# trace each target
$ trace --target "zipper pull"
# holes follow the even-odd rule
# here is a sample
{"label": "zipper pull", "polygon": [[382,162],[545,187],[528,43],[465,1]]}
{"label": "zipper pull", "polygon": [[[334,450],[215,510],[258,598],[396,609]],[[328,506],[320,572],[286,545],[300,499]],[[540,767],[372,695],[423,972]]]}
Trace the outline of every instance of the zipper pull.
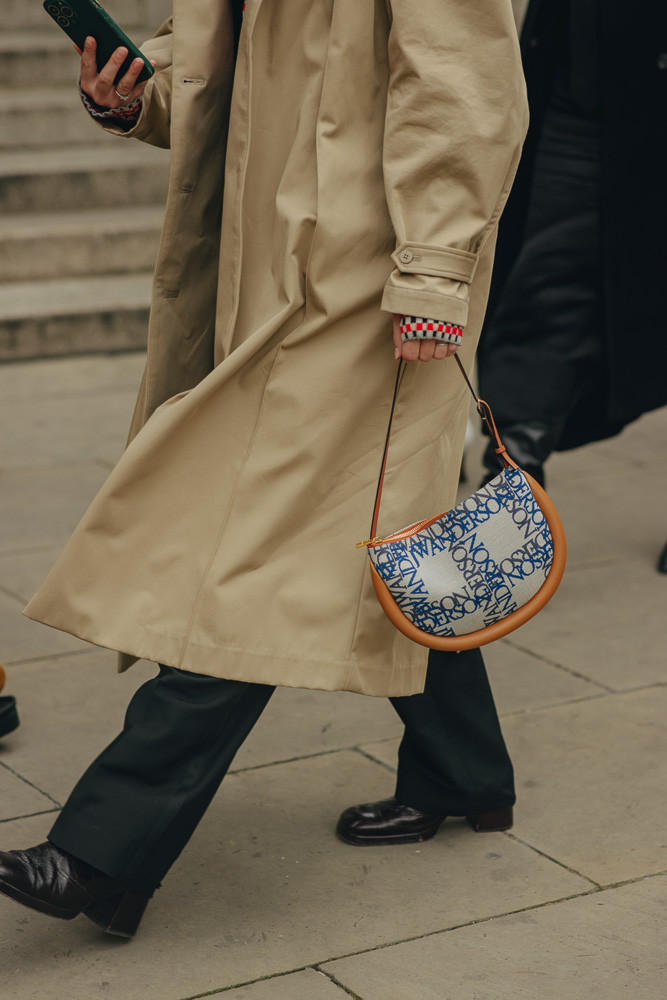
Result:
{"label": "zipper pull", "polygon": [[376,537],[371,539],[364,541],[356,543],[356,548],[369,547],[376,544],[380,543],[384,540],[380,537]]}

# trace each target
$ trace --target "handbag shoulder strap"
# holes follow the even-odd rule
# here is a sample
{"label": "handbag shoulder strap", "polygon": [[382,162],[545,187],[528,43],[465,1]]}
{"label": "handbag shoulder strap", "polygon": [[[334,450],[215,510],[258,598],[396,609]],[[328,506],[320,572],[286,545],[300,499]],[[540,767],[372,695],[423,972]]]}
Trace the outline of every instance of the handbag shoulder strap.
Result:
{"label": "handbag shoulder strap", "polygon": [[[368,540],[356,544],[358,548],[371,545],[382,540],[377,537],[377,531],[383,487],[393,420],[399,391],[405,369],[405,363],[401,360],[398,367],[384,447],[382,461],[373,510],[370,536]],[[454,358],[465,381],[475,401],[477,410],[488,429],[490,435],[496,446],[495,451],[500,457],[505,468],[518,468],[508,455],[497,430],[490,406],[476,394],[464,367],[456,353]]]}

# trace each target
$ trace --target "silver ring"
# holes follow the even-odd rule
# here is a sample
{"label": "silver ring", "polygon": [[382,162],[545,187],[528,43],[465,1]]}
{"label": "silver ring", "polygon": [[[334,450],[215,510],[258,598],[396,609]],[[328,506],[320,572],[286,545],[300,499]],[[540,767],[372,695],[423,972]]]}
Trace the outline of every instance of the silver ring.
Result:
{"label": "silver ring", "polygon": [[130,98],[131,94],[122,94],[115,90],[115,93],[117,97],[124,101],[128,100]]}

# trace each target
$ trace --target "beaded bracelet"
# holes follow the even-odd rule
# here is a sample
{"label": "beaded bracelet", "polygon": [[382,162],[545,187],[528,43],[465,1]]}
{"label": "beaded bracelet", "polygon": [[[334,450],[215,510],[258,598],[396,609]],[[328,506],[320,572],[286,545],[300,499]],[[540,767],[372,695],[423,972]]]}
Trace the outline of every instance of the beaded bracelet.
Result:
{"label": "beaded bracelet", "polygon": [[112,118],[127,121],[138,118],[141,110],[141,94],[130,104],[122,106],[117,108],[109,109],[99,105],[90,98],[82,89],[79,82],[79,92],[84,105],[87,111],[95,118]]}

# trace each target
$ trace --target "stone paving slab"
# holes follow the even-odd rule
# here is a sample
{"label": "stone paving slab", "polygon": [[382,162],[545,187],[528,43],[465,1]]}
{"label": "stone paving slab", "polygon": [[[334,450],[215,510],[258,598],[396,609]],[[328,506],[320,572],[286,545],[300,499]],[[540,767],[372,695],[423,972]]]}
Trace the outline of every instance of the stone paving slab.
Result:
{"label": "stone paving slab", "polygon": [[[385,793],[392,775],[355,752],[344,752],[230,775],[193,838],[149,908],[139,933],[131,944],[108,939],[84,918],[72,923],[60,923],[0,899],[3,945],[0,955],[0,978],[9,981],[2,1000],[87,1000],[98,994],[114,1000],[176,1000],[293,970],[342,955],[587,891],[590,883],[501,834],[477,835],[463,824],[452,824],[447,835],[423,845],[373,849],[352,848],[336,840],[333,829],[339,812],[349,804]],[[0,824],[2,849],[38,843],[49,829],[52,816]]]}
{"label": "stone paving slab", "polygon": [[44,580],[54,564],[62,548],[62,544],[51,546],[45,546],[36,550],[13,554],[0,553],[0,588],[15,597],[21,602],[22,606],[26,604]]}
{"label": "stone paving slab", "polygon": [[613,696],[507,719],[503,729],[517,770],[517,820],[513,834],[598,883],[609,884],[667,870],[667,730],[667,687]]}
{"label": "stone paving slab", "polygon": [[108,475],[108,469],[87,461],[70,467],[66,464],[55,467],[32,468],[18,471],[0,472],[0,552],[42,547],[66,540],[71,534],[91,501]]}
{"label": "stone paving slab", "polygon": [[[47,407],[36,407],[33,399],[28,396],[18,399],[0,400],[0,425],[13,427],[11,432],[2,443],[1,460],[4,468],[50,463],[81,461],[99,458],[116,462],[123,452],[137,392],[129,388],[101,394],[62,396],[50,399]],[[91,434],[91,426],[96,429]]]}
{"label": "stone paving slab", "polygon": [[345,1000],[350,997],[348,993],[332,983],[323,973],[310,969],[303,972],[269,979],[219,994],[222,1000]]}
{"label": "stone paving slab", "polygon": [[0,592],[0,663],[6,666],[25,660],[83,649],[87,645],[75,637],[29,620],[23,616],[22,611],[24,606],[24,602]]}
{"label": "stone paving slab", "polygon": [[[587,479],[593,476],[605,476],[626,477],[637,470],[638,464],[631,455],[606,449],[597,442],[572,451],[555,453],[550,456],[546,468],[547,490],[557,483],[570,482],[575,479]],[[583,489],[583,484],[578,488]]]}
{"label": "stone paving slab", "polygon": [[667,441],[667,408],[663,407],[645,415],[625,428],[621,435],[600,443],[595,446],[597,450],[606,454],[625,459],[636,465],[641,464],[649,471],[660,468],[659,453],[655,443]]}
{"label": "stone paving slab", "polygon": [[592,567],[567,573],[557,594],[542,612],[510,637],[513,644],[559,663],[610,689],[621,691],[667,681],[667,635],[665,625],[665,610],[667,606],[667,575],[656,573],[654,561],[647,558],[617,566]]}
{"label": "stone paving slab", "polygon": [[355,746],[364,741],[373,733],[378,740],[399,736],[403,727],[388,699],[366,697],[343,692],[325,692],[278,688],[258,723],[234,760],[232,771],[322,752]]}
{"label": "stone paving slab", "polygon": [[[0,365],[0,396],[3,400],[27,397],[47,411],[53,396],[93,395],[97,398],[103,392],[117,392],[124,389],[138,389],[145,361],[145,352],[135,352],[100,356],[41,360],[9,365]],[[90,435],[97,436],[98,428],[90,427]]]}
{"label": "stone paving slab", "polygon": [[537,656],[517,648],[508,641],[499,641],[484,647],[483,654],[499,713],[503,715],[519,711],[526,711],[581,699],[599,696],[604,690],[598,685],[573,675],[546,662]]}
{"label": "stone paving slab", "polygon": [[21,714],[21,726],[6,743],[5,760],[13,769],[59,802],[63,802],[85,769],[122,728],[127,704],[137,687],[156,672],[155,666],[145,663],[137,664],[131,671],[119,676],[116,670],[116,654],[83,643],[84,651],[78,655],[38,661],[8,669],[6,692],[16,695]]}
{"label": "stone paving slab", "polygon": [[[643,468],[616,475],[600,475],[566,481],[554,477],[548,485],[549,493],[561,517],[569,543],[567,573],[580,566],[604,563],[617,564],[640,560],[645,561],[653,568],[667,535],[667,517],[665,509],[665,497],[667,493],[667,471],[656,462],[651,468]],[[667,441],[667,431],[662,440]]]}
{"label": "stone paving slab", "polygon": [[505,917],[324,965],[343,985],[365,1000],[518,1000],[624,1000],[632,996],[644,1000],[663,1000],[665,993],[665,967],[664,928],[667,915],[667,887],[665,878],[650,878],[639,883]]}
{"label": "stone paving slab", "polygon": [[[502,726],[515,767],[518,799],[512,835],[599,884],[609,884],[667,870],[667,804],[664,793],[667,781],[667,687],[613,696],[507,717]],[[365,744],[360,749],[391,768],[396,766],[399,739]]]}
{"label": "stone paving slab", "polygon": [[53,809],[55,805],[49,798],[14,774],[4,764],[11,759],[8,749],[12,737],[11,733],[8,737],[0,738],[0,838],[2,834],[2,821],[19,816],[28,816]]}

